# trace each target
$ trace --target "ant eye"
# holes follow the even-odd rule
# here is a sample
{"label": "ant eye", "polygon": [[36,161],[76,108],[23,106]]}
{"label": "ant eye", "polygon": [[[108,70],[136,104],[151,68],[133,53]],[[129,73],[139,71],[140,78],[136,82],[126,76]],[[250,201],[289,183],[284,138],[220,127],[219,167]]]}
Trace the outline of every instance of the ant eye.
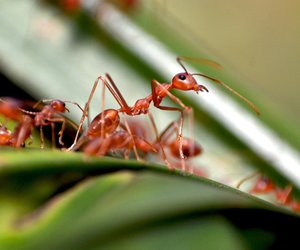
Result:
{"label": "ant eye", "polygon": [[185,80],[186,78],[186,76],[182,74],[178,76],[180,80]]}

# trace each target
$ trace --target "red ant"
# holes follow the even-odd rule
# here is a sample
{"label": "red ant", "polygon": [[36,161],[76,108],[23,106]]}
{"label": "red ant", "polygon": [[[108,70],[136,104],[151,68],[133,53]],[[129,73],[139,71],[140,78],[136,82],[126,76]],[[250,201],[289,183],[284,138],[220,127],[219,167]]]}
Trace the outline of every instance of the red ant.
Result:
{"label": "red ant", "polygon": [[[136,143],[137,148],[146,155],[150,153],[159,153],[161,149],[161,156],[164,161],[171,168],[177,167],[178,162],[176,161],[180,160],[179,149],[179,144],[177,138],[173,139],[171,138],[174,132],[176,132],[178,128],[178,121],[172,122],[166,127],[163,131],[153,142],[154,143],[149,143],[150,140],[147,132],[149,130],[143,122],[130,119],[128,122],[129,127],[134,138],[140,139]],[[187,160],[188,160],[201,154],[202,150],[201,146],[191,139],[184,137],[183,140],[183,152]],[[197,175],[203,175],[203,173],[197,169],[189,166],[188,171]],[[157,150],[153,151],[153,146]]]}
{"label": "red ant", "polygon": [[[139,122],[135,121],[131,121],[127,123],[129,127],[130,134],[125,126],[121,123],[117,124],[123,129],[116,131],[117,127],[113,127],[113,129],[104,129],[104,136],[101,136],[101,128],[95,130],[96,127],[91,124],[97,121],[103,121],[103,119],[97,119],[101,117],[101,113],[95,117],[88,129],[84,138],[86,138],[87,142],[83,147],[82,151],[89,155],[105,156],[110,151],[116,151],[120,150],[124,151],[125,158],[128,158],[129,153],[133,148],[134,144],[139,151],[140,151],[145,155],[152,153],[157,153],[162,147],[169,149],[171,155],[174,160],[180,159],[179,153],[179,147],[178,140],[170,140],[171,133],[174,132],[178,122],[172,122],[153,143],[150,143],[143,125]],[[183,151],[187,160],[198,155],[202,152],[201,147],[192,140],[184,137],[183,144]],[[170,164],[166,156],[163,152],[163,160],[168,163],[169,166],[173,168],[177,164],[175,163]],[[196,175],[204,175],[201,171],[192,168],[188,169]],[[84,143],[83,138],[77,145],[77,147]],[[89,132],[92,127],[94,128],[92,133]]]}
{"label": "red ant", "polygon": [[[120,124],[122,128],[121,130],[115,131],[109,134],[105,137],[98,136],[91,139],[85,144],[82,151],[90,155],[97,155],[101,156],[106,155],[110,151],[118,151],[120,150],[124,152],[124,156],[128,159],[129,152],[135,147],[140,151],[144,153],[157,152],[156,148],[145,139],[137,136],[128,132],[124,125]],[[136,157],[139,159],[139,156]]]}
{"label": "red ant", "polygon": [[0,137],[0,142],[1,141],[0,145],[7,145],[16,147],[20,147],[24,145],[25,141],[28,139],[31,134],[32,120],[28,115],[25,115],[21,112],[23,104],[22,102],[13,98],[2,98],[0,101],[0,113],[6,118],[14,120],[18,122],[18,123],[13,132],[9,131],[4,125],[1,126]]}
{"label": "red ant", "polygon": [[[177,139],[179,142],[179,153],[182,163],[182,168],[185,169],[185,164],[184,162],[185,156],[183,152],[183,138],[182,134],[184,117],[184,113],[191,114],[192,108],[187,106],[181,102],[181,100],[170,93],[170,90],[175,89],[186,91],[192,90],[197,93],[209,90],[205,86],[199,85],[194,77],[196,75],[201,76],[221,85],[244,100],[247,104],[251,106],[258,115],[259,112],[255,105],[239,94],[224,83],[214,78],[198,73],[189,73],[181,61],[188,59],[189,60],[197,60],[192,58],[182,57],[177,57],[177,61],[184,70],[186,72],[180,73],[175,75],[170,83],[160,83],[156,80],[152,80],[151,85],[152,93],[144,98],[137,100],[133,107],[129,107],[121,93],[112,79],[109,74],[105,74],[110,83],[108,83],[104,77],[98,77],[95,83],[101,80],[102,82],[109,90],[121,107],[118,111],[117,109],[116,112],[125,113],[130,116],[132,116],[149,113],[149,107],[152,101],[155,107],[162,110],[175,111],[180,112],[180,119],[178,129],[178,135]],[[165,106],[160,104],[167,95],[176,103],[180,105],[182,108]],[[79,126],[80,128],[82,126],[90,100],[87,103],[86,108]],[[76,145],[77,135],[73,144],[70,149]],[[217,64],[211,61],[207,60],[206,61],[212,64]]]}
{"label": "red ant", "polygon": [[[69,111],[66,107],[65,103],[71,103],[75,105],[83,112],[85,111],[80,107],[80,105],[75,102],[67,101],[63,101],[55,99],[50,99],[52,100],[43,100],[36,103],[33,108],[37,107],[38,106],[40,102],[49,102],[49,104],[45,105],[39,112],[33,111],[29,111],[22,109],[20,109],[22,112],[30,115],[34,115],[34,119],[33,120],[32,125],[36,127],[39,127],[40,133],[41,148],[44,148],[44,140],[43,127],[51,125],[52,131],[52,140],[53,146],[55,141],[54,131],[55,127],[55,123],[59,122],[62,124],[59,133],[58,132],[59,138],[59,144],[63,146],[64,144],[62,140],[63,134],[66,124],[66,122],[67,118],[62,116],[61,113],[65,113],[66,111],[70,112]],[[68,120],[71,125],[77,129],[77,125],[72,122]]]}
{"label": "red ant", "polygon": [[[196,60],[196,59],[184,57],[177,57],[177,61],[184,70],[186,72],[180,73],[175,75],[170,84],[166,83],[160,84],[157,80],[152,80],[151,85],[152,89],[152,93],[148,96],[142,99],[140,99],[135,103],[133,107],[129,107],[122,96],[120,92],[114,84],[112,86],[117,94],[115,95],[113,94],[120,104],[122,108],[120,112],[124,112],[128,115],[132,115],[147,114],[149,111],[150,102],[151,104],[152,100],[155,107],[163,110],[176,111],[180,112],[180,120],[178,128],[179,154],[181,159],[184,160],[185,158],[182,147],[183,143],[182,131],[183,127],[184,112],[190,113],[191,109],[192,108],[185,105],[176,97],[170,93],[170,90],[175,89],[186,91],[194,90],[198,95],[199,91],[209,91],[206,87],[198,84],[194,76],[195,75],[201,76],[221,85],[228,89],[230,91],[238,96],[254,109],[257,114],[259,114],[259,112],[255,105],[239,94],[224,83],[214,78],[198,73],[189,73],[181,61],[185,59],[192,60]],[[161,104],[162,100],[168,95],[175,103],[178,103],[182,108],[163,106]],[[206,59],[205,62],[215,65],[215,63]],[[111,79],[109,75],[107,76],[111,83],[113,83]]]}
{"label": "red ant", "polygon": [[[274,193],[277,201],[280,204],[290,206],[294,211],[299,212],[300,212],[300,202],[295,200],[291,197],[293,188],[290,184],[285,187],[286,188],[281,188],[274,184],[274,182],[268,177],[264,175],[262,175],[255,181],[254,185],[250,191],[250,193],[257,194],[261,194]],[[256,171],[255,173],[247,177],[240,181],[236,188],[238,188],[247,180],[257,175],[258,174]]]}
{"label": "red ant", "polygon": [[[156,144],[160,144],[162,148],[168,149],[168,161],[171,161],[172,166],[176,166],[177,165],[176,161],[181,160],[180,153],[180,146],[183,146],[182,147],[182,151],[184,155],[184,156],[187,161],[201,154],[202,152],[202,147],[196,142],[192,139],[185,137],[183,137],[183,141],[182,145],[180,145],[178,139],[177,141],[177,137],[172,139],[172,134],[178,130],[178,121],[174,121],[176,122],[171,122],[164,130],[160,135],[159,138],[156,142]],[[188,164],[187,171],[198,175],[203,175],[202,171],[201,174],[199,170],[194,168]],[[173,161],[170,159],[174,159]]]}

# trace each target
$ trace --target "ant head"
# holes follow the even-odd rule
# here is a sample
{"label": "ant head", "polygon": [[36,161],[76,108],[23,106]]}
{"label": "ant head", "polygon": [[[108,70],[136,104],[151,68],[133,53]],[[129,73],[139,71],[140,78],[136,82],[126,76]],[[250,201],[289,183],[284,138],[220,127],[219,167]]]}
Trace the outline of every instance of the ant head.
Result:
{"label": "ant head", "polygon": [[68,112],[68,110],[65,106],[65,102],[58,100],[52,100],[50,103],[51,109],[52,107],[55,111],[60,112],[65,112],[67,110]]}
{"label": "ant head", "polygon": [[182,62],[184,60],[189,60],[199,62],[203,62],[212,66],[216,68],[222,67],[218,64],[212,61],[205,59],[204,60],[186,57],[177,57],[177,61],[184,70],[186,72],[175,75],[173,79],[172,80],[172,87],[176,89],[185,90],[193,90],[197,92],[197,93],[200,91],[204,91],[208,92],[208,90],[205,86],[197,84],[197,82],[194,77],[196,75],[210,80],[213,82],[223,86],[225,88],[231,92],[236,95],[244,101],[255,111],[258,116],[260,113],[259,109],[251,102],[243,96],[231,88],[226,84],[223,82],[219,80],[201,73],[196,73],[190,74],[185,67]]}
{"label": "ant head", "polygon": [[194,75],[187,73],[189,72],[183,72],[185,73],[180,73],[175,75],[172,80],[172,84],[173,88],[182,90],[186,91],[189,90],[193,90],[197,92],[200,90],[199,87],[199,86],[196,80],[193,76]]}
{"label": "ant head", "polygon": [[196,75],[194,74],[190,74],[185,67],[182,62],[182,57],[177,57],[177,61],[184,70],[185,72],[177,74],[173,77],[172,82],[172,87],[176,89],[179,89],[184,91],[193,90],[197,93],[200,91],[204,91],[204,90],[208,92],[208,91],[205,86],[201,85],[199,85],[193,75]]}

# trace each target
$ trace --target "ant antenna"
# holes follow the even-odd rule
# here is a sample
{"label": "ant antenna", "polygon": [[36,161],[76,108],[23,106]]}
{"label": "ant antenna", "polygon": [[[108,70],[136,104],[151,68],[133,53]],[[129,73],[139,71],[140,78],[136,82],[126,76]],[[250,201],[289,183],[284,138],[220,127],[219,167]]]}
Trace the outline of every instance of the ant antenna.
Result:
{"label": "ant antenna", "polygon": [[[219,80],[208,76],[203,74],[198,73],[194,73],[190,75],[197,75],[201,76],[221,85],[234,94],[240,98],[245,102],[255,111],[258,116],[260,113],[259,109],[250,101],[246,98],[231,88],[226,84]],[[182,56],[180,56],[176,58],[177,61],[185,71],[188,75],[189,74],[185,66],[184,66],[182,61],[191,61],[195,62],[209,65],[214,68],[217,69],[222,69],[222,66],[216,62],[213,61],[208,59],[197,58]]]}
{"label": "ant antenna", "polygon": [[236,186],[237,189],[241,189],[240,188],[242,184],[250,179],[254,178],[255,177],[261,173],[258,171],[256,171],[254,172],[248,176],[245,177],[241,180],[240,180]]}
{"label": "ant antenna", "polygon": [[183,65],[182,60],[183,60],[182,57],[177,57],[176,59],[177,61],[187,74],[188,72],[185,66]]}
{"label": "ant antenna", "polygon": [[182,67],[185,71],[187,73],[188,73],[186,69],[183,65],[182,61],[190,61],[195,62],[199,64],[203,64],[208,65],[218,70],[220,70],[224,68],[218,63],[214,61],[208,59],[202,58],[196,58],[184,56],[179,56],[178,58],[177,56],[177,61]]}
{"label": "ant antenna", "polygon": [[214,82],[221,85],[228,90],[237,96],[245,102],[255,111],[257,115],[260,115],[260,111],[259,110],[253,103],[243,96],[233,89],[223,82],[219,80],[208,76],[203,74],[198,73],[194,73],[191,75],[196,75],[201,76],[213,81]]}
{"label": "ant antenna", "polygon": [[[33,107],[33,108],[37,108],[41,103],[47,103],[55,100],[59,100],[57,99],[42,99],[44,100],[39,100]],[[66,103],[70,103],[77,106],[83,113],[84,111],[81,106],[77,103],[72,101],[66,100],[62,100],[62,102]],[[66,109],[68,112],[70,111],[66,108]]]}

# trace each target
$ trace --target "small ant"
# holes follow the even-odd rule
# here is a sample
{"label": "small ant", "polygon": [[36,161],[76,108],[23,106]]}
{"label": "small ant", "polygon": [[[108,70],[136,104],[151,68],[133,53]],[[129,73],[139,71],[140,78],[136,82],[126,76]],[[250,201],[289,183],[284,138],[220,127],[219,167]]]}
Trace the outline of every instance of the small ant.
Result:
{"label": "small ant", "polygon": [[[181,160],[180,153],[180,146],[183,146],[182,147],[182,151],[187,162],[186,163],[191,159],[202,154],[202,147],[194,140],[190,138],[184,137],[183,136],[183,141],[182,145],[180,145],[179,140],[178,142],[177,138],[172,139],[172,134],[178,130],[178,121],[174,121],[169,124],[163,131],[160,135],[159,138],[156,143],[160,143],[162,148],[168,149],[169,154],[168,155],[168,160],[170,160],[170,157],[176,161]],[[195,173],[199,173],[199,171],[188,164],[187,168],[188,172]],[[177,164],[176,162],[172,162],[172,166],[176,166]],[[203,175],[203,173],[200,174]]]}
{"label": "small ant", "polygon": [[[179,149],[179,143],[176,138],[172,138],[173,134],[177,131],[178,127],[178,120],[170,123],[150,145],[156,148],[156,152],[149,150],[149,143],[145,145],[145,149],[139,145],[137,146],[139,150],[143,151],[144,154],[153,153],[158,153],[161,149],[161,156],[163,160],[167,163],[170,168],[179,168],[180,164],[178,166],[178,160],[180,160]],[[187,162],[194,157],[198,156],[202,153],[202,149],[200,145],[193,140],[189,138],[183,137],[183,152]],[[146,125],[136,121],[129,120],[128,124],[132,133],[134,137],[141,138],[143,139],[142,142],[144,141],[149,142],[149,137],[147,133],[148,129],[147,130]],[[200,170],[188,165],[187,170],[191,173],[203,176],[203,174]]]}
{"label": "small ant", "polygon": [[[66,124],[67,118],[62,116],[61,113],[70,112],[66,107],[66,103],[71,103],[75,105],[83,112],[84,111],[78,103],[69,101],[63,101],[55,99],[46,99],[36,103],[33,108],[36,108],[42,101],[43,103],[50,102],[46,105],[38,112],[34,111],[29,111],[22,109],[20,109],[22,112],[30,115],[34,115],[33,121],[32,123],[34,127],[39,127],[40,133],[41,148],[44,148],[44,140],[43,127],[51,125],[52,133],[52,139],[53,147],[55,140],[54,131],[55,127],[55,123],[59,122],[62,124],[59,133],[58,132],[59,138],[59,144],[63,146],[64,144],[62,140],[63,134]],[[71,125],[77,129],[77,125],[72,122],[68,120]]]}
{"label": "small ant", "polygon": [[[254,185],[250,191],[250,193],[257,194],[261,194],[274,193],[276,198],[276,201],[280,204],[284,205],[289,206],[296,212],[300,212],[300,202],[292,198],[292,192],[293,188],[291,184],[290,184],[283,188],[281,188],[274,184],[274,182],[268,177],[264,175],[262,175],[258,177],[259,178],[255,181]],[[237,188],[238,188],[247,180],[254,177],[259,173],[255,171],[255,173],[245,178],[238,183]]]}

